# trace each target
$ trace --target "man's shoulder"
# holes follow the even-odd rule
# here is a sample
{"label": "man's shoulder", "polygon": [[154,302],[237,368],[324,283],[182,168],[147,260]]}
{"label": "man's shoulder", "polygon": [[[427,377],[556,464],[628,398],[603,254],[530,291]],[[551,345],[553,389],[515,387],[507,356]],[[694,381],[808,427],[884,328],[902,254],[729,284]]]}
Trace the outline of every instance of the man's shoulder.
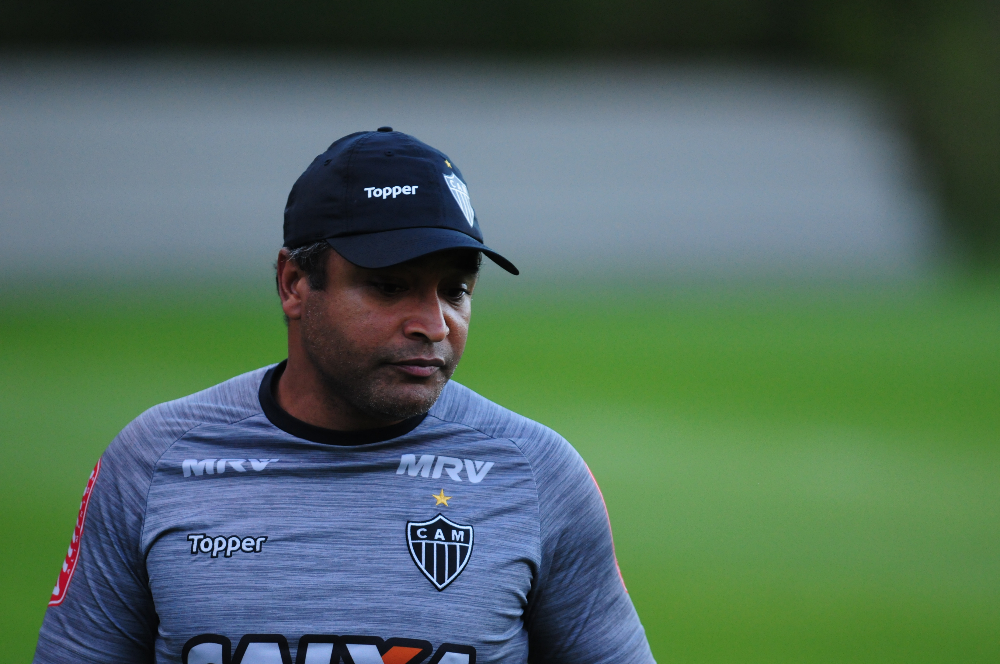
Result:
{"label": "man's shoulder", "polygon": [[509,441],[520,449],[533,465],[559,460],[583,462],[571,444],[553,429],[510,410],[451,380],[428,415],[439,420],[470,428],[493,439]]}
{"label": "man's shoulder", "polygon": [[238,376],[216,385],[184,397],[157,405],[147,410],[125,427],[110,445],[104,455],[157,458],[171,445],[191,430],[204,425],[222,425],[234,423],[262,412],[258,396],[259,385],[264,375],[270,367],[264,367]]}

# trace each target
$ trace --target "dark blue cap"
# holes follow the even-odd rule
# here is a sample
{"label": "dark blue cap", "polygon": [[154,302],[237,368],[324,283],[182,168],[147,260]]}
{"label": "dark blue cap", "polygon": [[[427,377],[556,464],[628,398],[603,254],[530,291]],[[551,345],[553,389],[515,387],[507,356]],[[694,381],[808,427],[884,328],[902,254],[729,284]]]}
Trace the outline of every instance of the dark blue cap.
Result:
{"label": "dark blue cap", "polygon": [[518,274],[517,268],[503,256],[486,246],[461,173],[446,155],[409,135],[383,127],[373,132],[358,132],[339,139],[315,159],[294,184],[289,195],[284,216],[284,247],[293,248],[325,239],[347,261],[366,268],[386,267],[444,249],[467,248],[481,251],[502,268],[513,274]]}

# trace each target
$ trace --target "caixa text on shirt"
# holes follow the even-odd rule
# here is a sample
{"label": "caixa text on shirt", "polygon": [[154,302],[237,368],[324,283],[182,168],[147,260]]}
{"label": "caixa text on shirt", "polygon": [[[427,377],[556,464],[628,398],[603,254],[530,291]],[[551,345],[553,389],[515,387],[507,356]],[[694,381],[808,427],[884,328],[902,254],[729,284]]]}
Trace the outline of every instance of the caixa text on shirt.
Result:
{"label": "caixa text on shirt", "polygon": [[[435,651],[430,641],[405,638],[391,638],[384,641],[381,637],[320,635],[310,634],[299,638],[294,664],[416,664],[420,664],[433,654],[428,664],[476,664],[476,649],[471,646],[444,642]],[[231,654],[231,642],[227,637],[215,634],[202,634],[187,641],[182,650],[182,664],[293,664],[287,639],[281,634],[249,634],[242,637],[237,645],[235,653]]]}
{"label": "caixa text on shirt", "polygon": [[191,544],[191,555],[208,554],[215,559],[221,554],[226,558],[230,558],[236,553],[261,553],[263,545],[267,540],[267,536],[246,537],[234,536],[211,536],[205,533],[200,534],[188,534],[187,539]]}

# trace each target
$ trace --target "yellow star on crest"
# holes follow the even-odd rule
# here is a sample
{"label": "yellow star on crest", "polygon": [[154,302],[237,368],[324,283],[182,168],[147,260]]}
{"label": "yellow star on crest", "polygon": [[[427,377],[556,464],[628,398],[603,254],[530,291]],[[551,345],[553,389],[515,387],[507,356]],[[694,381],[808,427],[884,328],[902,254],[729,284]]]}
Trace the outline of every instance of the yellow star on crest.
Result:
{"label": "yellow star on crest", "polygon": [[453,497],[445,495],[443,489],[442,489],[439,495],[432,494],[436,501],[435,506],[443,505],[448,506],[448,501]]}
{"label": "yellow star on crest", "polygon": [[445,164],[446,164],[448,168],[453,168],[452,164],[446,159],[445,160]]}

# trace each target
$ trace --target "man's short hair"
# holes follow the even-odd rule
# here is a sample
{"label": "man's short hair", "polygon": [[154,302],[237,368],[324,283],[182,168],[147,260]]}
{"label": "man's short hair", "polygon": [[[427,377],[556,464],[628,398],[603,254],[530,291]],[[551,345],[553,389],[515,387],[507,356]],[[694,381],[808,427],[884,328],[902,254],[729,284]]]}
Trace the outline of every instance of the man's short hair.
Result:
{"label": "man's short hair", "polygon": [[324,240],[289,249],[288,260],[293,262],[306,274],[310,288],[314,290],[324,290],[327,283],[327,262],[328,254],[331,249],[330,245]]}

